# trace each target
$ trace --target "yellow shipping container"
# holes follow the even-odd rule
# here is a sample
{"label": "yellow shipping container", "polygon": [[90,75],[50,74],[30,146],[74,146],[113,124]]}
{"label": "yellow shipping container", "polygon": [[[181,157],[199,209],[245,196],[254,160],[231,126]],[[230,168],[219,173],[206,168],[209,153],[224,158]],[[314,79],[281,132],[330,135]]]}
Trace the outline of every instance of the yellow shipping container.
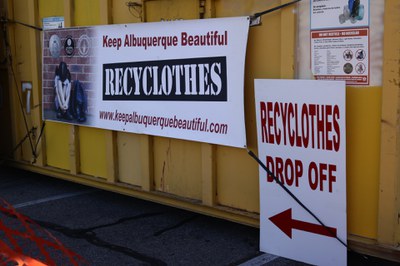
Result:
{"label": "yellow shipping container", "polygon": [[[290,2],[286,0],[256,1],[212,0],[134,0],[5,0],[0,3],[1,28],[7,41],[0,44],[0,137],[0,154],[13,166],[76,182],[218,217],[253,226],[259,226],[259,176],[257,163],[242,149],[203,143],[98,129],[52,122],[47,122],[42,137],[40,133],[43,126],[41,105],[42,101],[41,27],[43,18],[58,16],[64,17],[66,27],[113,24],[242,16],[248,16]],[[371,86],[348,86],[346,90],[347,125],[347,199],[348,241],[350,247],[361,252],[400,261],[400,116],[400,1],[395,0],[371,1]],[[310,56],[309,45],[309,18],[307,11],[310,1],[305,0],[262,16],[260,25],[250,28],[247,47],[245,70],[245,109],[247,145],[253,152],[257,150],[254,98],[254,79],[289,79],[312,78],[309,67]],[[32,84],[30,104],[25,101],[26,93],[22,91],[22,84]]]}

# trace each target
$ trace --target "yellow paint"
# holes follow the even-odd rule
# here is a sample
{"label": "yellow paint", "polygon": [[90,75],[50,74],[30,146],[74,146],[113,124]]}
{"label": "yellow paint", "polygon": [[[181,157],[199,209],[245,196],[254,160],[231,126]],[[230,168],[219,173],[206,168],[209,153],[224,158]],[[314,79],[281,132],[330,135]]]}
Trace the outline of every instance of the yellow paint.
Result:
{"label": "yellow paint", "polygon": [[93,176],[100,177],[107,177],[107,171],[106,148],[104,131],[97,129],[84,127],[80,127],[79,131],[80,153],[81,162],[80,169],[82,173]]}
{"label": "yellow paint", "polygon": [[151,22],[165,20],[193,19],[199,18],[199,0],[177,0],[161,1],[157,1],[145,0],[144,2],[145,4],[146,14],[145,14],[147,22]]}
{"label": "yellow paint", "polygon": [[[127,1],[125,0],[113,0],[112,3],[112,20],[114,24],[131,23],[141,22],[140,21],[144,14],[143,13],[143,8],[141,7],[137,7],[133,8],[133,7],[129,10],[126,5]],[[139,3],[142,1],[135,1]]]}
{"label": "yellow paint", "polygon": [[[24,118],[23,114],[26,111],[22,111],[19,100],[20,96],[25,108],[25,95],[21,89],[21,85],[22,81],[29,81],[33,82],[34,75],[30,70],[32,62],[32,55],[29,47],[24,47],[25,44],[30,42],[30,29],[16,24],[9,24],[8,31],[13,35],[10,43],[13,48],[13,70],[14,74],[10,73],[10,78],[11,80],[10,85],[12,86],[11,95],[12,103],[14,111],[13,114],[14,129],[15,145],[23,139],[27,133],[27,129],[24,122]],[[10,8],[10,16],[16,20],[28,23],[29,14],[27,13],[31,10],[26,10],[27,1],[18,1],[14,3],[11,10]],[[16,158],[29,162],[33,160],[31,145],[29,139],[26,139],[22,146],[15,152]],[[35,125],[33,121],[32,115],[25,114],[28,130],[30,130]],[[13,74],[17,83],[15,84],[14,79]],[[37,88],[37,78],[35,81]],[[31,143],[35,143],[33,139]]]}
{"label": "yellow paint", "polygon": [[84,0],[86,1],[78,0],[74,0],[73,3],[74,26],[84,26],[97,25],[99,24],[101,19],[100,16],[100,7],[99,9],[100,2],[97,0]]}
{"label": "yellow paint", "polygon": [[[17,160],[23,160],[29,162],[34,162],[41,166],[44,164],[43,147],[40,143],[37,148],[42,152],[38,157],[33,154],[37,141],[35,137],[31,135],[27,138],[28,132],[36,128],[41,129],[40,111],[37,107],[41,101],[40,92],[41,84],[39,80],[38,66],[40,53],[36,52],[39,48],[38,44],[39,38],[38,32],[16,23],[9,23],[4,25],[6,25],[9,37],[10,51],[12,54],[12,66],[8,68],[10,81],[9,84],[12,113],[13,147],[25,138],[25,142],[15,151],[14,156]],[[38,25],[38,13],[36,1],[19,1],[14,4],[10,0],[7,4],[8,11],[4,13],[11,19],[33,25]],[[31,95],[31,111],[28,115],[26,111],[26,92],[23,92],[21,88],[23,82],[30,82],[32,86]],[[29,47],[25,47],[26,43],[31,43]]]}
{"label": "yellow paint", "polygon": [[216,199],[217,193],[216,188],[217,184],[216,179],[216,145],[204,143],[201,144],[202,166],[202,203],[205,205],[212,206],[216,206]]}
{"label": "yellow paint", "polygon": [[[281,2],[291,2],[289,1],[285,1],[275,0],[265,1],[249,0],[245,1],[229,0],[215,0],[215,11],[216,17],[224,17],[245,16],[249,16],[261,11],[267,10],[282,4]],[[265,22],[265,19],[270,19],[271,14],[273,16],[279,15],[281,11],[277,11],[264,16],[261,20]]]}
{"label": "yellow paint", "polygon": [[[41,74],[39,73],[41,69],[39,65],[41,61],[41,53],[36,52],[41,49],[40,42],[40,38],[39,31],[35,30],[29,30],[29,39],[31,40],[30,51],[31,58],[30,63],[31,83],[33,88],[30,101],[32,105],[30,113],[32,123],[34,127],[38,128],[42,128],[42,114],[40,108],[35,108],[35,106],[39,107],[42,101],[41,92]],[[35,151],[34,158],[33,162],[39,166],[44,166],[46,154],[45,153],[45,146],[44,141],[37,143],[38,141],[36,137],[33,137],[33,143]],[[39,14],[37,1],[28,1],[28,5],[26,7],[28,11],[28,23],[34,25],[38,25],[38,18]]]}
{"label": "yellow paint", "polygon": [[145,135],[140,135],[140,143],[141,163],[140,168],[142,172],[141,178],[142,180],[141,185],[142,183],[142,190],[150,192],[154,189],[154,170],[153,147],[153,138],[149,136]]}
{"label": "yellow paint", "polygon": [[118,181],[119,169],[118,163],[117,148],[117,132],[115,131],[104,131],[106,146],[106,150],[107,174],[106,179],[107,177],[108,182],[114,183]]}
{"label": "yellow paint", "polygon": [[60,16],[64,16],[63,1],[64,0],[40,0],[38,1],[39,5],[39,13],[40,23],[42,23],[42,19],[47,17]]}
{"label": "yellow paint", "polygon": [[[296,37],[297,37],[295,33],[296,29],[296,18],[297,20],[296,14],[294,11],[294,7],[288,7],[281,10],[281,30],[280,34],[281,38],[280,42],[281,46],[281,54],[280,52],[281,57],[280,62],[281,60],[280,69],[280,78],[285,79],[291,79],[295,78],[295,65],[296,43]],[[283,4],[287,2],[282,0],[281,3]],[[284,30],[289,29],[291,30]]]}
{"label": "yellow paint", "polygon": [[141,136],[136,134],[126,133],[119,132],[117,141],[118,145],[118,158],[120,158],[119,163],[119,181],[121,182],[138,186],[141,186],[141,182],[143,174],[143,170],[145,170],[141,168],[141,161],[146,158],[142,158],[140,146],[141,146]]}
{"label": "yellow paint", "polygon": [[113,24],[112,19],[112,14],[111,10],[112,6],[112,1],[110,0],[99,0],[99,15],[100,17],[99,24],[107,25],[108,24]]}
{"label": "yellow paint", "polygon": [[218,147],[216,156],[217,160],[217,202],[221,205],[251,212],[259,212],[259,190],[258,167],[257,163],[243,150],[225,147]]}
{"label": "yellow paint", "polygon": [[361,88],[347,87],[347,106],[346,104],[347,119],[346,127],[347,127],[346,141],[347,149],[347,197],[348,233],[369,238],[376,238],[377,234],[378,191],[379,179],[380,136],[381,94],[381,88],[377,87],[365,87]]}
{"label": "yellow paint", "polygon": [[187,141],[157,137],[158,138],[154,138],[154,175],[155,189],[164,192],[187,198],[201,200],[202,191],[201,174],[201,144]]}
{"label": "yellow paint", "polygon": [[384,105],[382,106],[381,157],[379,196],[378,231],[378,240],[381,244],[400,247],[400,165],[399,161],[400,153],[400,129],[399,124],[400,96],[399,92],[400,84],[400,11],[400,1],[396,0],[387,0],[385,3],[385,15],[384,50],[384,59],[383,63],[384,71],[383,81],[382,98]]}
{"label": "yellow paint", "polygon": [[67,170],[70,169],[69,160],[69,126],[65,124],[59,123],[50,122],[46,122],[45,133],[46,138],[47,158],[47,164],[50,166]]}

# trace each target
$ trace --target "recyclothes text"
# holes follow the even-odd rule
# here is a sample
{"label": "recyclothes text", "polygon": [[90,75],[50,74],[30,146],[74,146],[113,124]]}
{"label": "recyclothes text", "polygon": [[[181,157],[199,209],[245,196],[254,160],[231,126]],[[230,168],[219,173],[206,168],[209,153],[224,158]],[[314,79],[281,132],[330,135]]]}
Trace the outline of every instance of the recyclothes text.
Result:
{"label": "recyclothes text", "polygon": [[227,101],[227,74],[226,57],[206,57],[202,58],[193,58],[157,61],[132,62],[105,64],[103,66],[103,100],[155,100],[178,101]]}

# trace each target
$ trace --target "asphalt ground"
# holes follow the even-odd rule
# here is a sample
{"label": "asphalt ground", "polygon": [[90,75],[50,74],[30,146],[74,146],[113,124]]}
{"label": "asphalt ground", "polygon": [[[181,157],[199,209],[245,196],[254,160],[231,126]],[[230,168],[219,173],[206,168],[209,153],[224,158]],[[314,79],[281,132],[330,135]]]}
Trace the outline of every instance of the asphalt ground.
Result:
{"label": "asphalt ground", "polygon": [[[306,264],[259,252],[259,230],[254,228],[203,215],[97,189],[17,169],[0,166],[0,265],[14,265],[17,260],[49,262],[54,265],[207,265],[306,265]],[[395,263],[353,253],[349,253],[348,265],[399,265]],[[10,260],[11,252],[14,257]]]}

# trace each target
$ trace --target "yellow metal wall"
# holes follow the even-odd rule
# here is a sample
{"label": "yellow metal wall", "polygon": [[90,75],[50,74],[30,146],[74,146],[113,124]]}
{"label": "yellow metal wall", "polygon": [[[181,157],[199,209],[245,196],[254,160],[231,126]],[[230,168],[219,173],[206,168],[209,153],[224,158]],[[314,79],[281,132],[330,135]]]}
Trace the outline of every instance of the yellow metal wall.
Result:
{"label": "yellow metal wall", "polygon": [[348,87],[346,97],[347,119],[346,123],[347,153],[347,196],[348,232],[351,234],[376,239],[378,227],[377,226],[378,203],[379,183],[380,145],[381,90],[382,92],[382,87]]}
{"label": "yellow metal wall", "polygon": [[[22,81],[27,81],[32,80],[35,78],[31,68],[33,63],[31,54],[32,50],[25,46],[26,43],[35,42],[35,40],[31,40],[32,35],[28,28],[18,25],[13,25],[14,30],[10,35],[10,43],[13,54],[13,68],[12,70],[14,74],[10,80],[11,85],[14,87],[18,86],[20,88]],[[23,122],[16,122],[19,121],[24,121],[23,114],[26,112],[21,110],[20,105],[19,98],[24,99],[21,89],[17,90],[12,90],[10,93],[11,101],[13,105],[12,108],[16,110],[15,112],[11,112],[12,118],[13,137],[15,142],[24,138],[25,134],[27,133],[26,128],[27,127],[29,131],[34,125],[33,120],[33,116],[26,114],[27,124],[26,126]],[[27,1],[17,1],[10,6],[14,9],[13,18],[16,20],[26,20],[27,16],[26,8],[27,4]],[[29,140],[24,142],[21,149],[18,149],[15,154],[15,157],[21,160],[28,162],[32,160],[32,155],[30,142]],[[38,81],[36,78],[36,88],[38,88]]]}
{"label": "yellow metal wall", "polygon": [[[45,131],[40,160],[35,166],[57,176],[121,192],[254,225],[258,225],[259,199],[258,165],[247,155],[246,150],[194,142],[133,134],[48,122]],[[376,240],[380,238],[380,233],[388,221],[392,223],[392,237],[385,238],[385,242],[393,245],[399,241],[399,229],[395,225],[394,214],[391,220],[379,201],[385,196],[379,188],[384,182],[386,172],[382,170],[381,163],[387,158],[381,144],[381,121],[382,93],[387,91],[385,83],[383,87],[347,88],[347,126],[348,230],[349,234]],[[67,26],[82,26],[115,23],[130,23],[166,20],[239,16],[250,15],[290,1],[278,0],[264,1],[202,0],[135,1],[141,5],[129,10],[126,0],[15,0],[8,0],[10,15],[22,21],[40,25],[43,17],[64,16]],[[245,72],[245,112],[248,148],[257,152],[253,81],[257,78],[295,78],[296,22],[295,5],[263,16],[261,26],[250,27]],[[15,61],[20,62],[16,68],[18,80],[30,80],[40,89],[40,43],[35,49],[24,45],[39,37],[23,26],[11,25],[10,37],[13,41]],[[14,144],[25,135],[21,113],[16,111],[12,117],[12,128],[15,135]],[[397,187],[388,199],[394,201],[394,208],[398,208],[399,175],[397,168],[390,173],[391,185]],[[29,162],[31,158],[29,147],[26,143],[15,157],[16,161]],[[29,117],[29,125],[41,126],[39,108]],[[395,1],[385,1],[389,8],[396,9],[400,5]],[[399,45],[389,44],[391,36],[387,36],[386,44],[392,52]],[[11,94],[13,109],[18,110],[16,94]],[[40,103],[40,93],[37,92],[34,100],[36,105]],[[397,101],[390,106],[394,109],[398,107]],[[398,129],[398,119],[393,121]],[[399,28],[394,25],[393,33]],[[392,15],[398,22],[398,15]],[[398,130],[394,134],[398,138]],[[29,5],[32,10],[26,9]]]}
{"label": "yellow metal wall", "polygon": [[378,242],[388,246],[395,245],[400,246],[400,165],[399,161],[400,155],[400,111],[400,66],[400,1],[396,0],[385,0],[385,16],[384,23],[385,27],[384,44],[384,62],[383,77],[382,100],[381,133],[379,196],[378,225]]}

